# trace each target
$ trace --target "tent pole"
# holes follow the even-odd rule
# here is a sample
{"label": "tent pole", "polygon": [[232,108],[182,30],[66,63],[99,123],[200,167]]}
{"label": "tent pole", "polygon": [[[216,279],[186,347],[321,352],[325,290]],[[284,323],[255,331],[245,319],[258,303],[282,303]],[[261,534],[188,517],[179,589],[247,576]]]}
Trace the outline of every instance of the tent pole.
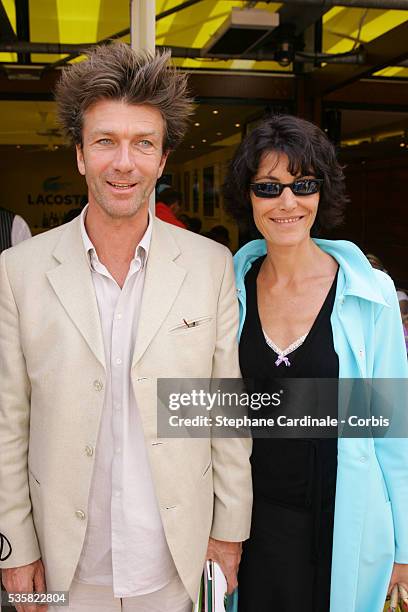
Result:
{"label": "tent pole", "polygon": [[[143,49],[151,53],[155,54],[155,8],[156,2],[151,0],[130,0],[130,37],[132,49],[137,50]],[[149,208],[152,214],[155,215],[155,191],[153,190],[149,200]]]}

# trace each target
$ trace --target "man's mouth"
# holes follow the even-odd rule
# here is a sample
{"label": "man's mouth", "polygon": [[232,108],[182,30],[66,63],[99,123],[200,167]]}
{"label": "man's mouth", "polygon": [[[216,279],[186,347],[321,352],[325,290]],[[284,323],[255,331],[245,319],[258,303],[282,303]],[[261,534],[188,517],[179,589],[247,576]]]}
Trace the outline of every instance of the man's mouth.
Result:
{"label": "man's mouth", "polygon": [[296,216],[296,217],[276,218],[271,218],[272,221],[276,223],[283,224],[292,224],[298,222],[301,218],[302,220],[303,216]]}
{"label": "man's mouth", "polygon": [[111,186],[116,189],[125,190],[133,188],[137,183],[132,183],[106,181]]}

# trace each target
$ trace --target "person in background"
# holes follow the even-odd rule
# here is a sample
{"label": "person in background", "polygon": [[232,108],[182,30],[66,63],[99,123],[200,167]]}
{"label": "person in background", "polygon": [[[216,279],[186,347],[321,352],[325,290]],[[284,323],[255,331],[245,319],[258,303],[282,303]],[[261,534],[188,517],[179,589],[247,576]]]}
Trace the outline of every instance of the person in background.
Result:
{"label": "person in background", "polygon": [[167,188],[160,192],[157,203],[156,201],[155,210],[156,216],[163,221],[182,228],[187,229],[186,225],[178,218],[181,208],[181,201],[182,197],[179,192],[171,188]]}
{"label": "person in background", "polygon": [[373,268],[380,270],[387,274],[388,274],[388,272],[380,258],[375,255],[371,253],[366,253],[366,256],[370,263]]}
{"label": "person in background", "polygon": [[156,197],[156,202],[159,198],[159,194],[166,189],[171,188],[172,188],[172,184],[167,183],[167,178],[162,177],[157,181],[155,189]]}
{"label": "person in background", "polygon": [[[335,149],[322,130],[311,123],[290,115],[277,115],[263,121],[249,133],[237,149],[230,166],[225,187],[227,211],[235,217],[252,214],[262,238],[244,245],[234,257],[240,316],[240,364],[243,378],[258,383],[273,384],[273,380],[288,379],[408,379],[408,370],[397,298],[392,280],[385,273],[373,269],[360,249],[349,241],[314,238],[342,223],[346,199],[344,174],[336,158]],[[251,458],[254,494],[251,536],[244,546],[239,575],[239,612],[382,612],[388,589],[399,583],[408,588],[408,438],[386,439],[371,437],[324,439],[303,439],[295,439],[254,438]]]}
{"label": "person in background", "polygon": [[222,225],[216,225],[211,228],[206,234],[207,237],[229,248],[230,244],[230,238],[228,229]]}
{"label": "person in background", "polygon": [[25,220],[20,216],[12,212],[0,207],[0,253],[5,250],[31,237],[31,232],[29,227]]}
{"label": "person in background", "polygon": [[[404,337],[406,346],[407,354],[408,356],[408,295],[403,289],[397,288],[397,294],[403,327],[404,333]],[[367,253],[366,256],[373,268],[378,269],[382,271],[387,274],[389,274],[379,257],[371,253]]]}
{"label": "person in background", "polygon": [[185,225],[188,230],[190,230],[190,225],[191,217],[188,215],[184,213],[178,215],[178,219]]}
{"label": "person in background", "polygon": [[408,296],[406,292],[400,289],[396,291],[397,293],[402,320],[403,324],[405,344],[406,344],[407,355],[408,357]]}
{"label": "person in background", "polygon": [[195,233],[200,234],[202,227],[202,222],[200,218],[198,217],[190,217],[190,224],[189,229]]}

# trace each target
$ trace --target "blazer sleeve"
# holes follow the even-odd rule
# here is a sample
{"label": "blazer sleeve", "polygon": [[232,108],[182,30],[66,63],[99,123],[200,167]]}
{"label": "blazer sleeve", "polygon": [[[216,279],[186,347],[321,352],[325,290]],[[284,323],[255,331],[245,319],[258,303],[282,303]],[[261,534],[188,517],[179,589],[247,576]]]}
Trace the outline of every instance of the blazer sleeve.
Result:
{"label": "blazer sleeve", "polygon": [[[216,539],[227,541],[243,541],[249,537],[252,502],[252,488],[251,471],[249,459],[252,446],[251,440],[247,438],[222,438],[212,437],[212,454],[214,493],[214,510],[211,536]],[[235,281],[231,254],[225,248],[225,257],[224,270],[219,295],[217,313],[217,330],[216,345],[213,358],[212,378],[240,378],[237,337],[238,323],[238,303],[236,298]]]}
{"label": "blazer sleeve", "polygon": [[41,557],[32,516],[28,479],[28,457],[30,402],[30,385],[19,332],[19,314],[7,270],[7,258],[9,251],[4,251],[0,257],[0,428],[0,530],[8,539],[12,548],[12,553],[7,560],[0,563],[0,567],[5,568],[26,565]]}
{"label": "blazer sleeve", "polygon": [[408,378],[408,365],[398,300],[392,280],[385,274],[377,272],[378,279],[382,286],[388,305],[381,308],[375,323],[375,352],[373,378],[386,378],[395,379],[395,384],[391,383],[388,388],[392,395],[395,389],[395,396],[392,401],[393,416],[403,428],[405,437],[393,438],[374,438],[376,452],[385,480],[391,502],[394,526],[395,542],[395,562],[408,564],[408,522],[407,518],[408,498],[408,440],[407,435],[408,427],[407,410],[408,398],[407,394],[408,380],[401,380]]}

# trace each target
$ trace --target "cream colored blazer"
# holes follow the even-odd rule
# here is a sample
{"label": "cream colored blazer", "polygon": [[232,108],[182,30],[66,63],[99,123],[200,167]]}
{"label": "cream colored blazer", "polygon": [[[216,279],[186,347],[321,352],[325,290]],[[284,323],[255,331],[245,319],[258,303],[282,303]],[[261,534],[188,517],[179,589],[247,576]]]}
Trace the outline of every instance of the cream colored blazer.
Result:
{"label": "cream colored blazer", "polygon": [[[77,219],[68,224],[36,237],[2,253],[0,264],[0,530],[11,541],[13,552],[2,567],[13,567],[27,564],[41,557],[45,566],[48,590],[69,590],[85,537],[88,499],[94,461],[87,447],[96,445],[105,387],[104,349],[94,288],[80,233],[80,225]],[[134,391],[141,414],[152,472],[166,537],[179,574],[191,598],[195,601],[209,536],[222,540],[241,541],[249,536],[252,494],[249,462],[250,444],[246,439],[158,439],[156,428],[156,377],[239,377],[236,336],[238,316],[231,257],[224,246],[155,219],[147,267],[138,333],[131,374]],[[202,321],[200,325],[180,328],[183,319]]]}

